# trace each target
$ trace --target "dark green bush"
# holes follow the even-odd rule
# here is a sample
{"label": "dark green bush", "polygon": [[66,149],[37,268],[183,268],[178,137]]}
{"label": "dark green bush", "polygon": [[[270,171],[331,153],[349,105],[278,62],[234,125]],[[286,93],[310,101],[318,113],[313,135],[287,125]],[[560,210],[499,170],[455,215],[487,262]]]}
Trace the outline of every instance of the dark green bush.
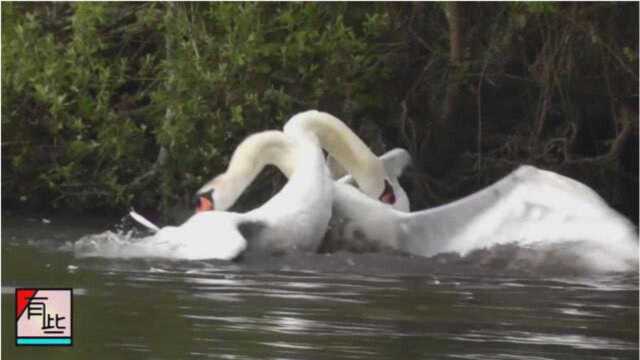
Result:
{"label": "dark green bush", "polygon": [[[166,208],[191,192],[207,178],[222,169],[233,149],[244,136],[257,130],[280,127],[293,111],[327,105],[341,111],[350,100],[375,111],[380,95],[372,91],[374,81],[385,75],[376,55],[376,40],[390,25],[387,16],[375,6],[305,4],[152,3],[124,4],[105,3],[41,4],[3,4],[2,54],[3,172],[2,195],[5,201],[14,202],[20,199],[40,205],[85,208],[114,208],[131,204],[134,199],[151,204],[161,201]],[[162,147],[168,156],[155,163]]]}
{"label": "dark green bush", "polygon": [[235,146],[250,132],[280,127],[296,111],[318,108],[342,117],[380,153],[382,145],[406,147],[413,154],[415,171],[408,175],[411,200],[419,208],[447,201],[486,185],[523,162],[568,174],[590,185],[615,206],[637,219],[638,63],[638,3],[514,3],[486,4],[464,3],[179,3],[2,3],[2,206],[55,207],[122,211],[125,206],[158,207],[165,211],[186,200],[209,177],[222,171]]}

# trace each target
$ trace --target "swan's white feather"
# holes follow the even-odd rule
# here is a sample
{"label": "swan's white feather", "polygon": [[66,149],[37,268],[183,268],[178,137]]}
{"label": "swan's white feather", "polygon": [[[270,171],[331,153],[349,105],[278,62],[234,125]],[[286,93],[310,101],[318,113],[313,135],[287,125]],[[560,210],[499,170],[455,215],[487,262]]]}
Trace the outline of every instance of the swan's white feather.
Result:
{"label": "swan's white feather", "polygon": [[142,225],[155,232],[159,231],[161,229],[160,228],[136,212],[132,209],[129,213],[130,216],[135,220]]}

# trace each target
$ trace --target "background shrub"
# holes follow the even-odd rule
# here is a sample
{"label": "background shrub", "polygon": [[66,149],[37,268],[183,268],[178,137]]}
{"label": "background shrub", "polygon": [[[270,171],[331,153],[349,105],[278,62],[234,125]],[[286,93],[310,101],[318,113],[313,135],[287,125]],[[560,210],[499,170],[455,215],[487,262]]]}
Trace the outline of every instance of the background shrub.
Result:
{"label": "background shrub", "polygon": [[3,208],[54,208],[121,212],[129,206],[157,208],[166,213],[177,204],[185,205],[193,191],[211,176],[223,170],[235,146],[250,132],[280,127],[295,112],[311,108],[326,110],[348,122],[378,152],[398,145],[409,149],[416,161],[406,183],[417,209],[451,200],[487,184],[524,162],[568,174],[594,187],[615,206],[637,219],[637,173],[638,9],[636,3],[550,4],[472,4],[174,3],[6,3],[2,5],[2,195]]}

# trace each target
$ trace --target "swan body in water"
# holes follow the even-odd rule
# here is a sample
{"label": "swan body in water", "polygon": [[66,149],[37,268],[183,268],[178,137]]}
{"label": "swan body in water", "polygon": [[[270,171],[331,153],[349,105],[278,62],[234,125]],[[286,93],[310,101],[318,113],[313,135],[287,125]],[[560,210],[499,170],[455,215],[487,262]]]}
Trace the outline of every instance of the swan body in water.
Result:
{"label": "swan body in water", "polygon": [[[87,239],[76,243],[76,251],[87,256],[120,257],[165,257],[177,259],[234,259],[247,248],[247,239],[251,242],[252,247],[264,249],[268,251],[313,250],[317,249],[326,230],[331,214],[333,182],[328,173],[321,148],[312,134],[300,134],[288,136],[279,131],[267,131],[247,137],[235,150],[226,173],[217,179],[232,178],[249,184],[267,164],[273,164],[287,171],[290,179],[279,192],[263,205],[247,213],[238,213],[222,211],[206,211],[197,213],[180,226],[167,226],[160,229],[152,236],[135,242],[122,243],[114,245],[96,243],[99,249],[87,252]],[[218,189],[238,184],[220,181],[214,182]],[[218,200],[226,198],[217,196]],[[134,215],[138,220],[140,215]]]}

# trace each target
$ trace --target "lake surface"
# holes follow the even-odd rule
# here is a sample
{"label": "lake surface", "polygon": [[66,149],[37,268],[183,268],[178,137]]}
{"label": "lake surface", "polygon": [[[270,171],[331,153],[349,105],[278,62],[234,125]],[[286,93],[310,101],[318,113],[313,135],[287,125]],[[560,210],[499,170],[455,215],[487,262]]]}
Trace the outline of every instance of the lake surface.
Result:
{"label": "lake surface", "polygon": [[[46,224],[41,218],[25,219],[2,216],[2,358],[9,359],[324,359],[424,358],[439,359],[638,359],[638,273],[592,275],[499,267],[500,261],[440,257],[429,259],[392,254],[301,254],[233,262],[209,261],[172,261],[145,259],[125,260],[74,257],[67,244],[87,234],[101,232],[110,227],[105,219],[55,218]],[[69,348],[33,347],[15,347],[14,328],[14,291],[16,287],[74,287],[74,346]]]}

